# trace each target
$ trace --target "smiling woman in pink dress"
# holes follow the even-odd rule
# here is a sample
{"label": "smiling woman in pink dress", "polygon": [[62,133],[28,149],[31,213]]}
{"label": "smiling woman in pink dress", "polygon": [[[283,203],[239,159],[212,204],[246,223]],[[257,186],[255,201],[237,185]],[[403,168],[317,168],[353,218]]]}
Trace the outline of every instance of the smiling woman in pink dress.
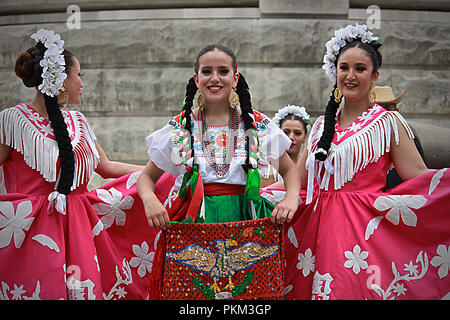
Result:
{"label": "smiling woman in pink dress", "polygon": [[[142,167],[109,160],[97,141],[82,112],[62,110],[63,106],[80,104],[83,85],[79,61],[73,54],[63,48],[64,42],[53,31],[41,29],[31,36],[37,44],[19,55],[14,69],[26,87],[36,87],[36,97],[31,103],[21,103],[0,113],[0,162],[7,194],[0,195],[0,299],[145,299],[148,295],[148,281],[152,263],[152,251],[156,232],[148,227],[141,202],[137,198],[135,183]],[[105,178],[119,178],[90,193],[87,189],[87,185],[94,170]]]}
{"label": "smiling woman in pink dress", "polygon": [[[324,58],[324,69],[335,85],[324,115],[317,119],[312,129],[307,148],[301,155],[298,165],[302,180],[302,187],[307,189],[306,198],[302,192],[303,202],[294,216],[295,220],[288,229],[286,241],[287,268],[285,293],[287,299],[437,299],[448,298],[450,285],[449,260],[450,230],[448,220],[450,188],[449,169],[431,170],[426,167],[413,142],[413,134],[407,123],[398,112],[386,110],[375,103],[372,87],[378,79],[382,58],[378,50],[381,44],[365,26],[356,24],[335,31],[335,36],[327,44],[327,53]],[[385,174],[393,165],[406,182],[384,193]],[[339,110],[342,96],[346,100]]]}

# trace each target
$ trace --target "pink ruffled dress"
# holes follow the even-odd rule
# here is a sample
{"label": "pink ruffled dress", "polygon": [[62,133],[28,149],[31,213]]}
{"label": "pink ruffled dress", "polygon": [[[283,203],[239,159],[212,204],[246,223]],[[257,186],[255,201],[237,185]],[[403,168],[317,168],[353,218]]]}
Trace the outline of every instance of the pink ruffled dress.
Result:
{"label": "pink ruffled dress", "polygon": [[[387,111],[376,104],[362,114],[345,130],[341,129],[337,120],[335,134],[326,164],[321,164],[311,156],[307,162],[308,178],[308,193],[301,192],[302,202],[291,225],[286,227],[286,266],[285,295],[287,299],[381,299],[385,300],[416,299],[450,299],[450,171],[446,168],[413,178],[386,192],[382,192],[387,172],[392,166],[390,155],[391,133],[394,142],[398,143],[398,124],[404,126],[412,139],[414,134],[399,113]],[[308,145],[310,155],[315,151],[323,129],[323,115],[314,123]]]}
{"label": "pink ruffled dress", "polygon": [[[71,193],[63,200],[54,191],[59,172],[58,148],[49,121],[24,103],[0,112],[1,142],[13,148],[11,155],[3,164],[4,184],[8,193],[0,196],[0,299],[144,299],[148,297],[149,280],[159,231],[148,226],[141,201],[136,191],[136,182],[140,172],[126,175],[90,192],[87,188],[88,181],[98,164],[99,156],[95,146],[95,137],[82,113],[74,111],[61,111],[68,127],[75,156],[75,174]],[[167,196],[168,190],[160,189],[160,196]]]}

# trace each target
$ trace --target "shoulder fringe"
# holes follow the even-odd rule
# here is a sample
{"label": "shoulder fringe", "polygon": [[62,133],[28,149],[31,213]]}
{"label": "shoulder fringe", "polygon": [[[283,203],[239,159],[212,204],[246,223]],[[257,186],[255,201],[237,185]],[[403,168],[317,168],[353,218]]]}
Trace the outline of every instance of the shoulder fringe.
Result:
{"label": "shoulder fringe", "polygon": [[[377,116],[372,122],[355,134],[342,142],[338,146],[332,143],[328,156],[328,160],[334,165],[334,190],[338,190],[346,183],[352,180],[354,176],[358,171],[362,170],[369,164],[377,161],[381,156],[390,151],[391,143],[391,133],[394,132],[394,140],[397,145],[399,144],[399,136],[397,122],[398,119],[406,130],[410,139],[414,139],[414,134],[404,118],[397,111],[384,111]],[[330,181],[331,173],[323,169],[323,163],[316,163],[317,177],[321,177],[322,171],[324,172],[320,182],[320,189],[328,190]],[[323,129],[323,117],[320,122],[315,125],[318,134],[315,134],[309,142],[309,150],[315,150]]]}
{"label": "shoulder fringe", "polygon": [[[25,161],[29,167],[38,171],[47,182],[56,182],[59,178],[59,172],[56,171],[59,154],[59,149],[55,140],[48,138],[41,134],[32,126],[28,122],[27,118],[19,111],[15,108],[9,108],[0,112],[0,121],[1,127],[0,138],[0,142],[9,146],[23,155]],[[99,155],[95,145],[95,136],[89,127],[83,115],[78,112],[71,112],[76,124],[81,128],[74,128],[80,131],[76,140],[72,141],[73,149],[75,157],[75,168],[73,184],[71,190],[75,189],[80,185],[88,181],[99,162]]]}
{"label": "shoulder fringe", "polygon": [[40,134],[29,124],[27,119],[23,116],[19,110],[15,108],[10,108],[0,112],[0,123],[2,127],[0,134],[0,142],[9,146],[22,154],[28,166],[40,172],[46,181],[53,182],[57,179],[56,165],[59,153],[56,141],[55,141]]}
{"label": "shoulder fringe", "polygon": [[75,111],[71,111],[73,118],[79,120],[74,122],[81,127],[79,129],[80,133],[78,141],[74,140],[72,142],[73,150],[75,158],[75,168],[73,184],[71,190],[75,189],[81,185],[88,182],[98,165],[100,157],[95,145],[96,137],[86,120],[83,114]]}

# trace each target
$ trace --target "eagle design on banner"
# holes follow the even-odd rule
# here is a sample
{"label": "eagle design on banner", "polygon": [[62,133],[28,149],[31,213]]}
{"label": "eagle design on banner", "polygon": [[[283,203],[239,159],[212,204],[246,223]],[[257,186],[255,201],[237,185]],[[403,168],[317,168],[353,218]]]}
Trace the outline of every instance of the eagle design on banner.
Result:
{"label": "eagle design on banner", "polygon": [[163,299],[252,299],[257,298],[264,299],[282,299],[282,281],[284,260],[281,245],[281,228],[275,226],[267,219],[225,223],[208,223],[202,224],[176,223],[166,234],[166,261],[164,269],[164,287]]}

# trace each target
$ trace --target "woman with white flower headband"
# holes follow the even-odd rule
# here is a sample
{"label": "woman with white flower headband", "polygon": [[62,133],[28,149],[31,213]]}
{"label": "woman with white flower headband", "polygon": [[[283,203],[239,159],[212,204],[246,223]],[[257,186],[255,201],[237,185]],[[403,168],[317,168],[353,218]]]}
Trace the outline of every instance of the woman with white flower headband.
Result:
{"label": "woman with white flower headband", "polygon": [[[450,232],[448,217],[450,210],[450,170],[431,170],[426,167],[414,144],[412,131],[401,115],[395,111],[388,111],[375,103],[376,99],[372,87],[378,79],[382,60],[379,50],[381,43],[366,26],[355,24],[335,31],[334,37],[326,44],[327,52],[324,58],[324,69],[334,85],[324,116],[320,116],[313,125],[308,142],[308,148],[304,150],[298,163],[302,181],[302,189],[307,189],[306,195],[301,193],[302,202],[286,235],[286,263],[285,293],[287,299],[449,299],[450,277],[449,272]],[[393,165],[405,182],[390,190],[382,192],[386,179],[386,173]]]}
{"label": "woman with white flower headband", "polygon": [[[26,87],[36,88],[35,99],[29,103],[21,103],[0,112],[0,163],[7,193],[0,196],[0,299],[145,299],[148,295],[149,274],[145,271],[151,271],[151,255],[148,251],[157,233],[147,226],[141,202],[135,201],[137,196],[135,183],[141,166],[110,161],[98,143],[84,115],[80,112],[61,110],[67,105],[80,105],[83,85],[79,61],[72,53],[64,49],[60,35],[50,30],[41,29],[31,36],[37,44],[21,53],[16,62],[15,71]],[[96,190],[88,192],[87,185],[94,170],[105,178],[119,178]]]}
{"label": "woman with white flower headband", "polygon": [[[298,160],[304,144],[306,142],[308,130],[308,126],[311,126],[310,117],[304,106],[289,105],[288,105],[280,109],[274,116],[272,120],[289,138],[291,140],[291,144],[287,152],[292,161],[296,164]],[[269,186],[274,187],[283,187],[284,185],[281,177],[275,167],[269,164],[264,176],[261,180],[261,187],[265,187]]]}

